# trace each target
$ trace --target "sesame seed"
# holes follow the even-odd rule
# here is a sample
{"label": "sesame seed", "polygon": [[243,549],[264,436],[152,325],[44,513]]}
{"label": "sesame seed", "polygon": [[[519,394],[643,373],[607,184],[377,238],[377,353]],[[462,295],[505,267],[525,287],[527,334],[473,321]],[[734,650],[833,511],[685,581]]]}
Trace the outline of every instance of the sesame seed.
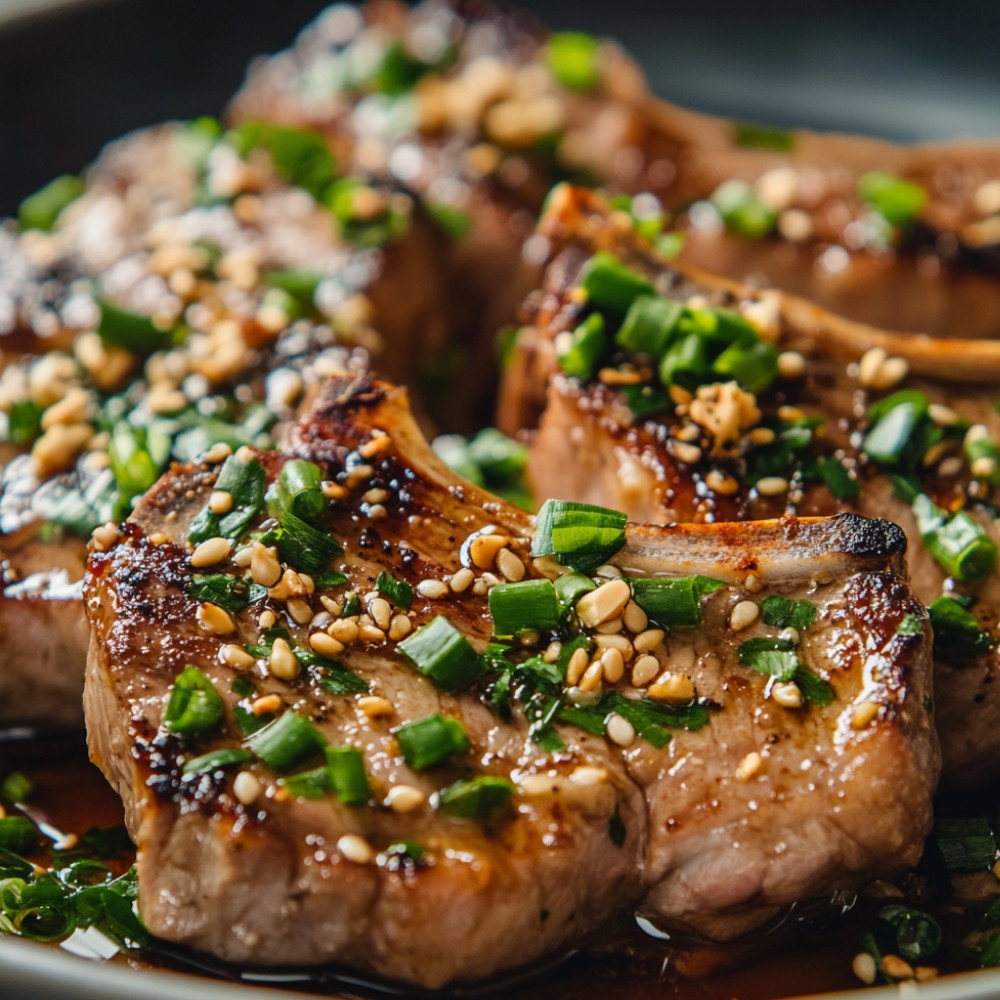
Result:
{"label": "sesame seed", "polygon": [[611,684],[617,684],[622,678],[624,674],[624,659],[620,650],[612,647],[604,650],[601,655],[600,659],[602,666],[604,680]]}
{"label": "sesame seed", "polygon": [[233,669],[244,670],[254,665],[256,661],[254,657],[244,648],[237,644],[224,644],[219,651],[219,655],[222,662]]}
{"label": "sesame seed", "polygon": [[255,699],[251,704],[251,711],[255,717],[259,717],[277,712],[282,706],[282,700],[280,696],[276,694],[269,694]]}
{"label": "sesame seed", "polygon": [[750,626],[758,619],[759,613],[759,608],[755,601],[748,600],[740,602],[731,610],[729,623],[730,627],[733,631],[739,631]]}
{"label": "sesame seed", "polygon": [[660,666],[656,657],[649,654],[644,654],[636,659],[631,671],[631,682],[634,687],[643,687],[648,684],[656,677],[660,670]]}
{"label": "sesame seed", "polygon": [[854,956],[852,963],[852,968],[853,972],[857,978],[867,985],[874,984],[877,974],[877,966],[875,958],[870,954],[866,952],[861,952]]}
{"label": "sesame seed", "polygon": [[278,637],[274,641],[268,663],[268,667],[270,674],[278,679],[288,681],[292,680],[299,674],[299,661],[292,651],[290,645],[284,638]]}
{"label": "sesame seed", "polygon": [[501,534],[479,534],[474,537],[470,543],[469,554],[474,564],[483,570],[487,570],[493,567],[498,552],[508,544],[508,538]]}
{"label": "sesame seed", "polygon": [[785,378],[795,378],[801,376],[805,370],[805,359],[803,355],[796,351],[786,351],[780,353],[777,360],[779,374]]}
{"label": "sesame seed", "polygon": [[367,841],[359,835],[351,834],[345,834],[337,840],[337,850],[346,860],[359,865],[367,865],[372,863],[376,856],[374,851]]}
{"label": "sesame seed", "polygon": [[323,656],[330,657],[334,657],[342,653],[345,647],[344,644],[326,632],[319,631],[314,633],[309,636],[309,645],[316,652]]}
{"label": "sesame seed", "polygon": [[248,806],[254,803],[262,793],[262,785],[258,778],[250,771],[241,771],[235,776],[233,787],[234,795],[241,804]]}
{"label": "sesame seed", "polygon": [[882,956],[882,967],[884,972],[893,979],[900,980],[905,980],[914,978],[914,971],[911,965],[898,956],[893,954],[887,954]]}
{"label": "sesame seed", "polygon": [[702,457],[702,452],[700,448],[692,444],[687,443],[674,440],[672,446],[672,453],[677,460],[685,464],[696,464]]}
{"label": "sesame seed", "polygon": [[751,443],[760,446],[765,446],[771,444],[775,439],[775,433],[771,428],[763,427],[756,427],[749,431],[748,436]]}
{"label": "sesame seed", "polygon": [[393,704],[387,699],[383,697],[368,695],[358,699],[357,706],[364,714],[370,718],[379,718],[392,715],[395,710]]}
{"label": "sesame seed", "polygon": [[636,735],[635,729],[627,719],[616,713],[611,713],[605,721],[605,732],[608,738],[617,745],[625,747],[630,745],[635,741]]}
{"label": "sesame seed", "polygon": [[277,618],[275,612],[266,607],[260,614],[258,620],[258,626],[263,630],[268,630],[276,624]]}
{"label": "sesame seed", "polygon": [[213,446],[201,456],[203,462],[210,464],[217,464],[222,462],[233,453],[231,446],[223,442],[220,442]]}
{"label": "sesame seed", "polygon": [[781,405],[778,410],[779,419],[785,422],[796,422],[805,418],[805,414],[803,410],[796,406],[788,405]]}
{"label": "sesame seed", "polygon": [[380,488],[371,488],[362,495],[363,502],[371,504],[379,504],[383,501],[388,498],[389,494],[387,490]]}
{"label": "sesame seed", "polygon": [[298,624],[303,625],[309,623],[313,617],[313,610],[308,601],[301,598],[289,598],[286,605],[288,613],[293,620]]}
{"label": "sesame seed", "polygon": [[463,567],[452,576],[449,582],[449,586],[454,593],[464,593],[473,584],[475,577],[473,571],[467,567]]}
{"label": "sesame seed", "polygon": [[557,790],[556,784],[552,778],[543,774],[529,774],[519,780],[518,787],[521,794],[528,797],[537,797],[551,795]]}
{"label": "sesame seed", "polygon": [[747,754],[739,763],[736,770],[736,776],[737,780],[744,782],[748,781],[760,771],[763,763],[763,758],[759,752],[754,751]]}
{"label": "sesame seed", "polygon": [[788,626],[779,631],[778,638],[792,643],[797,645],[800,641],[800,633],[794,626]]}
{"label": "sesame seed", "polygon": [[155,532],[149,536],[149,541],[154,545],[159,546],[167,543],[170,539],[166,533],[162,532]]}
{"label": "sesame seed", "polygon": [[651,652],[654,649],[663,641],[665,632],[661,629],[654,628],[648,629],[638,634],[633,641],[634,646],[637,651],[645,653]]}
{"label": "sesame seed", "polygon": [[358,636],[358,624],[352,619],[338,619],[332,622],[327,629],[330,636],[342,643],[349,643],[354,641]]}
{"label": "sesame seed", "polygon": [[388,635],[391,640],[398,641],[406,637],[412,630],[412,623],[406,614],[400,613],[392,617],[389,624]]}
{"label": "sesame seed", "polygon": [[605,783],[608,778],[608,774],[605,768],[591,765],[579,765],[569,775],[570,781],[577,785],[586,786],[590,786]]}
{"label": "sesame seed", "polygon": [[520,582],[525,576],[525,567],[523,562],[513,551],[505,547],[498,551],[495,561],[498,570],[509,582]]}
{"label": "sesame seed", "polygon": [[763,582],[760,577],[753,573],[749,573],[744,580],[744,588],[750,593],[757,593],[763,588]]}
{"label": "sesame seed", "polygon": [[935,424],[939,426],[952,426],[958,422],[959,418],[957,412],[950,407],[939,403],[930,403],[927,409],[927,413]]}
{"label": "sesame seed", "polygon": [[343,486],[331,481],[323,481],[321,484],[321,490],[325,498],[329,500],[339,500],[344,498],[348,495],[348,491]]}
{"label": "sesame seed", "polygon": [[360,446],[358,450],[361,457],[367,460],[385,452],[391,447],[391,438],[385,434],[378,434]]}
{"label": "sesame seed", "polygon": [[276,550],[265,546],[259,540],[253,543],[250,567],[251,577],[260,586],[271,587],[275,585],[281,577],[282,573]]}
{"label": "sesame seed", "polygon": [[236,631],[236,627],[230,615],[221,607],[212,603],[206,602],[199,605],[196,617],[199,625],[203,630],[212,634],[221,635],[231,634]]}
{"label": "sesame seed", "polygon": [[614,634],[621,632],[624,624],[623,617],[619,617],[606,622],[602,623],[596,627],[596,631],[601,634],[608,635]]}
{"label": "sesame seed", "polygon": [[638,635],[646,629],[648,624],[648,617],[641,607],[635,601],[631,600],[626,604],[622,618],[624,626],[632,633]]}
{"label": "sesame seed", "polygon": [[864,353],[859,362],[859,381],[862,386],[869,387],[876,387],[879,371],[882,365],[887,358],[887,352],[881,347],[875,347],[871,348]]}
{"label": "sesame seed", "polygon": [[866,701],[858,704],[852,712],[851,723],[852,728],[859,730],[864,728],[878,715],[879,707],[875,702]]}
{"label": "sesame seed", "polygon": [[96,551],[103,552],[111,548],[117,541],[119,537],[119,530],[118,525],[114,522],[109,521],[95,529],[92,535],[93,542],[93,546]]}
{"label": "sesame seed", "polygon": [[945,478],[952,478],[960,474],[962,470],[962,459],[957,456],[951,456],[942,460],[938,467],[938,474]]}
{"label": "sesame seed", "polygon": [[209,508],[211,512],[217,515],[221,515],[231,511],[233,504],[233,498],[230,492],[224,491],[216,490],[211,493],[209,500]]}
{"label": "sesame seed", "polygon": [[603,664],[599,658],[590,663],[580,679],[577,686],[584,692],[590,692],[598,690],[602,684],[603,674]]}
{"label": "sesame seed", "polygon": [[252,559],[252,546],[245,546],[234,551],[233,561],[236,566],[246,569],[250,566]]}
{"label": "sesame seed", "polygon": [[631,597],[630,585],[622,579],[613,579],[582,596],[576,604],[576,613],[583,624],[592,628],[601,623],[620,616]]}
{"label": "sesame seed", "polygon": [[384,519],[389,514],[385,506],[381,504],[373,504],[369,506],[368,513],[369,519],[374,520]]}
{"label": "sesame seed", "polygon": [[802,706],[803,702],[801,691],[795,682],[780,682],[774,684],[771,689],[771,696],[775,702],[783,707],[790,708],[798,708]]}
{"label": "sesame seed", "polygon": [[420,789],[414,786],[404,784],[400,784],[389,789],[384,801],[386,806],[394,812],[401,814],[410,813],[423,805],[426,800],[426,794]]}
{"label": "sesame seed", "polygon": [[582,648],[578,648],[573,651],[567,664],[566,681],[569,686],[576,686],[589,664],[589,657],[587,651]]}
{"label": "sesame seed", "polygon": [[367,604],[368,611],[375,623],[380,628],[384,630],[389,628],[392,615],[392,608],[388,601],[380,597],[376,597]]}
{"label": "sesame seed", "polygon": [[672,702],[690,702],[694,696],[694,688],[693,683],[689,677],[681,673],[666,672],[647,688],[647,692],[651,698],[659,701]]}
{"label": "sesame seed", "polygon": [[601,649],[615,649],[626,658],[631,658],[634,652],[633,646],[631,642],[626,636],[619,634],[599,634],[594,637],[596,645]]}
{"label": "sesame seed", "polygon": [[717,469],[711,469],[705,477],[705,484],[712,492],[723,495],[733,495],[739,490],[739,482],[733,477],[724,473]]}
{"label": "sesame seed", "polygon": [[758,493],[763,496],[777,496],[786,493],[789,487],[788,480],[782,477],[776,476],[762,477],[757,483],[756,488]]}
{"label": "sesame seed", "polygon": [[359,627],[359,633],[358,637],[363,641],[375,642],[385,640],[385,635],[384,631],[373,624],[361,624]]}
{"label": "sesame seed", "polygon": [[415,589],[420,596],[430,599],[438,599],[446,596],[449,592],[449,587],[443,581],[429,578],[419,581]]}

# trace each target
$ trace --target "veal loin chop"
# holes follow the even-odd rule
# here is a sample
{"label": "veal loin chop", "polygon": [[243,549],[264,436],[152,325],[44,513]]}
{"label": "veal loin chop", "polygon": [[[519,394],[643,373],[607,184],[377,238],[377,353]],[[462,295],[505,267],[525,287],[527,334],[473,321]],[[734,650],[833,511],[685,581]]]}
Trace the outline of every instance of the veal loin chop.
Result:
{"label": "veal loin chop", "polygon": [[640,68],[613,43],[574,35],[551,35],[531,18],[478,1],[429,0],[414,7],[378,0],[354,10],[339,3],[320,15],[290,50],[254,63],[230,111],[235,118],[298,122],[323,130],[341,159],[387,172],[422,192],[436,192],[469,212],[475,228],[463,248],[470,277],[491,301],[508,300],[521,242],[554,181],[571,178],[621,194],[649,193],[642,212],[648,220],[664,208],[669,223],[684,233],[684,259],[739,280],[754,279],[808,298],[858,321],[941,336],[997,336],[1000,324],[1000,144],[973,141],[905,147],[867,138],[761,128],[684,110],[652,96]]}
{"label": "veal loin chop", "polygon": [[[124,799],[127,825],[138,846],[141,916],[152,933],[247,965],[334,962],[424,987],[478,979],[571,945],[610,916],[639,904],[652,920],[723,939],[741,933],[792,902],[842,889],[917,860],[928,825],[939,756],[926,708],[930,639],[922,609],[903,582],[903,535],[892,525],[855,516],[718,525],[631,526],[578,573],[558,563],[576,559],[536,538],[534,559],[530,517],[455,477],[428,449],[409,414],[404,392],[362,375],[333,378],[282,453],[237,452],[222,468],[208,463],[176,468],[147,493],[122,531],[97,535],[86,582],[86,606],[93,633],[85,694],[92,756]],[[322,762],[325,742],[363,762],[368,786],[350,801]],[[505,624],[503,598],[528,592],[563,595],[561,617],[531,599]],[[428,759],[418,759],[410,735],[414,723],[448,729]],[[196,729],[175,710],[178,690],[217,708]],[[767,624],[766,597],[806,615],[790,633]],[[273,732],[295,727],[305,751],[274,756]],[[288,514],[321,494],[330,499],[311,513],[311,536]],[[264,474],[271,485],[267,511],[260,510]]]}
{"label": "veal loin chop", "polygon": [[[947,513],[966,511],[984,538],[973,542],[987,549],[1000,537],[994,518],[995,463],[976,464],[973,437],[986,444],[1000,440],[1000,420],[994,406],[1000,342],[942,340],[876,330],[846,321],[791,296],[754,290],[657,257],[622,217],[591,193],[564,188],[554,195],[539,230],[552,248],[546,283],[529,304],[531,325],[523,329],[501,393],[501,424],[509,432],[536,425],[538,407],[544,406],[528,471],[536,492],[620,508],[634,518],[656,522],[737,520],[794,514],[823,515],[849,510],[896,521],[908,535],[910,576],[915,594],[928,606],[947,591],[974,599],[973,648],[961,648],[944,634],[936,647],[935,718],[942,744],[946,783],[971,786],[997,776],[1000,703],[994,682],[1000,670],[995,628],[1000,612],[1000,581],[995,570],[965,577],[931,555],[936,542],[918,522],[912,496],[900,494],[900,478]],[[747,323],[750,338],[775,343],[776,378],[754,395],[739,388],[732,375],[707,377],[701,386],[663,385],[652,358],[609,342],[587,379],[560,373],[559,345],[596,308],[582,289],[598,252],[609,252],[651,283],[646,290],[695,309],[723,307],[723,315]],[[915,405],[923,415],[897,433],[888,451],[866,434],[874,426],[873,407],[882,399],[899,416],[894,404]]]}
{"label": "veal loin chop", "polygon": [[[404,191],[338,175],[318,135],[288,130],[246,129],[222,135],[217,123],[202,121],[140,131],[107,147],[65,207],[44,199],[24,215],[25,227],[0,227],[0,407],[7,421],[0,479],[0,551],[3,561],[0,625],[6,659],[0,674],[0,720],[77,725],[87,640],[80,598],[86,539],[97,524],[127,515],[130,500],[152,484],[171,459],[188,461],[218,441],[267,444],[329,370],[377,358],[380,369],[400,377],[418,372],[421,359],[445,350],[449,321],[445,275],[437,262],[448,240]],[[335,211],[319,200],[334,191],[339,198]]]}

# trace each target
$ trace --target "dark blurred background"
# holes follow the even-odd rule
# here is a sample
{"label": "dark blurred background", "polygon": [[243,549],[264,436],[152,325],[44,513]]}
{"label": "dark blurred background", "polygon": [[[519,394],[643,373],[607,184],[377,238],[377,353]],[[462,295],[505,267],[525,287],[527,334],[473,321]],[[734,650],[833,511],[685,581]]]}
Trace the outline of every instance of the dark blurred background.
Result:
{"label": "dark blurred background", "polygon": [[[932,3],[843,0],[835,4],[810,4],[797,0],[685,0],[684,4],[634,0],[542,0],[527,5],[553,28],[576,28],[616,36],[641,60],[658,94],[692,108],[783,125],[859,131],[903,141],[967,135],[1000,135],[1000,2],[996,0],[948,0]],[[22,13],[31,0],[0,0],[0,216],[12,213],[21,198],[57,173],[78,170],[106,141],[130,129],[165,119],[217,113],[239,84],[249,57],[286,46],[323,4],[318,0],[96,0],[62,4],[35,14]]]}

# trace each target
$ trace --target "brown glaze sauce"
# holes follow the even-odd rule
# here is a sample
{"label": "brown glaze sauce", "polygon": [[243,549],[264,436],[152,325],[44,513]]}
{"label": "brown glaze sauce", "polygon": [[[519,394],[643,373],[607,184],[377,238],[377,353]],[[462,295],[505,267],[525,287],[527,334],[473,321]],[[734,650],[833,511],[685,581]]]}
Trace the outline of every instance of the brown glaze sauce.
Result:
{"label": "brown glaze sauce", "polygon": [[[753,941],[719,951],[678,950],[641,932],[629,918],[613,922],[575,954],[539,973],[463,991],[463,995],[488,996],[503,1000],[626,1000],[761,1000],[860,987],[850,968],[864,932],[872,927],[880,902],[862,900],[850,913],[795,920],[793,915],[779,928]],[[31,737],[27,734],[0,734],[0,775],[22,770],[35,785],[29,804],[32,817],[65,833],[82,834],[93,826],[113,826],[122,823],[122,806],[96,767],[88,761],[83,733],[68,733],[45,737]],[[331,973],[304,974],[301,983],[280,982],[280,988],[314,995],[359,997],[378,996],[381,991],[344,985]],[[173,953],[159,954],[154,951],[139,958],[121,956],[114,960],[137,968],[190,970],[199,964],[195,955],[189,964]],[[215,969],[220,976],[240,980],[241,970]]]}

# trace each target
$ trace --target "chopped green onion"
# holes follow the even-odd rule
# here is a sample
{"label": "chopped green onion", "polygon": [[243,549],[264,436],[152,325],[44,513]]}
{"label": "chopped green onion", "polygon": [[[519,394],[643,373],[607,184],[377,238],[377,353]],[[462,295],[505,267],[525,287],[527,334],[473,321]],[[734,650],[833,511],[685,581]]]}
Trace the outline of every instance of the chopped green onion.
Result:
{"label": "chopped green onion", "polygon": [[924,619],[921,615],[915,612],[908,612],[902,618],[896,628],[895,635],[908,636],[921,634],[923,629]]}
{"label": "chopped green onion", "polygon": [[860,483],[850,473],[847,467],[839,460],[832,456],[820,456],[817,460],[816,468],[820,478],[832,496],[838,500],[845,500],[854,499],[860,494]]}
{"label": "chopped green onion", "polygon": [[680,253],[683,248],[684,242],[684,233],[674,231],[662,234],[656,237],[654,244],[656,251],[663,257],[670,259],[676,258]]}
{"label": "chopped green onion", "polygon": [[468,752],[470,744],[464,728],[459,720],[435,713],[420,720],[403,725],[394,731],[403,757],[414,770],[422,771],[456,755]]}
{"label": "chopped green onion", "polygon": [[247,737],[260,730],[272,720],[265,715],[257,716],[249,709],[239,704],[232,707],[233,715],[240,732],[243,736]]}
{"label": "chopped green onion", "polygon": [[34,402],[30,400],[12,403],[7,416],[7,439],[17,445],[24,445],[31,444],[41,432],[41,425],[42,409]]}
{"label": "chopped green onion", "polygon": [[552,555],[562,564],[583,573],[589,573],[604,563],[624,546],[625,538],[626,514],[608,509],[587,504],[548,499],[537,514],[536,529],[531,552],[532,557]]}
{"label": "chopped green onion", "polygon": [[163,715],[163,723],[170,730],[186,736],[203,734],[215,729],[221,721],[225,707],[223,700],[209,678],[196,667],[189,665],[177,677],[171,689],[167,705]]}
{"label": "chopped green onion", "polygon": [[641,420],[664,412],[671,404],[668,394],[663,388],[648,384],[641,385],[626,385],[621,387],[622,397],[636,419]]}
{"label": "chopped green onion", "polygon": [[334,557],[343,552],[343,547],[325,527],[316,527],[298,517],[290,511],[285,511],[279,518],[278,525],[260,538],[263,543],[276,546],[281,559],[299,571],[312,574],[322,572]]}
{"label": "chopped green onion", "polygon": [[193,545],[215,536],[238,538],[263,506],[265,490],[266,474],[262,466],[256,459],[242,460],[238,452],[225,459],[215,486],[215,490],[229,493],[232,498],[232,508],[224,516],[213,513],[207,503],[192,524],[188,538]]}
{"label": "chopped green onion", "polygon": [[703,576],[695,576],[671,579],[655,578],[641,578],[631,580],[633,598],[652,622],[664,628],[693,627],[701,624],[701,613],[700,602],[703,597],[724,585],[721,581]]}
{"label": "chopped green onion", "polygon": [[903,226],[913,222],[919,217],[927,200],[927,193],[923,188],[887,172],[875,171],[864,174],[858,181],[858,195],[892,225]]}
{"label": "chopped green onion", "polygon": [[37,829],[29,818],[22,816],[6,816],[0,818],[0,849],[11,851],[18,854],[24,854],[29,853],[38,846],[39,839]]}
{"label": "chopped green onion", "polygon": [[321,591],[335,588],[347,582],[349,578],[343,573],[336,571],[329,571],[318,574],[313,578],[317,589]]}
{"label": "chopped green onion", "polygon": [[599,43],[595,37],[581,32],[563,32],[555,34],[550,38],[546,47],[546,62],[552,74],[559,83],[567,89],[579,92],[590,92],[600,83],[600,70],[598,61]]}
{"label": "chopped green onion", "polygon": [[245,741],[246,747],[269,766],[280,773],[287,772],[321,753],[327,745],[327,741],[312,722],[292,711],[286,711],[274,721],[251,735]]}
{"label": "chopped green onion", "polygon": [[570,376],[586,381],[592,378],[597,362],[606,349],[606,339],[604,333],[605,322],[602,314],[594,312],[589,316],[569,335],[567,343],[563,347],[563,334],[557,338],[557,358],[561,370]]}
{"label": "chopped green onion", "polygon": [[418,672],[432,679],[440,687],[448,693],[454,693],[477,680],[485,670],[485,663],[460,632],[440,615],[401,642],[398,647],[413,663]]}
{"label": "chopped green onion", "polygon": [[400,42],[394,42],[387,46],[377,67],[370,81],[375,90],[386,95],[397,97],[410,92],[423,75],[430,69],[430,65],[412,56]]}
{"label": "chopped green onion", "polygon": [[969,660],[977,657],[991,648],[995,644],[990,634],[980,629],[977,619],[954,598],[944,595],[935,600],[927,609],[934,634],[934,650],[936,654],[947,659]]}
{"label": "chopped green onion", "polygon": [[710,200],[727,230],[747,239],[758,239],[768,235],[774,228],[778,216],[772,207],[758,197],[752,186],[742,181],[733,179],[723,182],[712,195]]}
{"label": "chopped green onion", "polygon": [[912,507],[923,546],[946,572],[961,582],[974,582],[982,579],[993,571],[997,564],[998,548],[996,543],[966,510],[950,516],[923,493],[914,500]]}
{"label": "chopped green onion", "polygon": [[979,817],[937,818],[931,836],[942,857],[947,871],[984,871],[990,869],[996,861],[997,845],[994,832],[988,819]]}
{"label": "chopped green onion", "polygon": [[53,229],[61,212],[84,192],[84,184],[80,178],[72,175],[62,175],[54,179],[42,188],[22,201],[18,210],[18,221],[22,230],[34,229],[48,231]]}
{"label": "chopped green onion", "polygon": [[182,771],[183,775],[192,775],[205,773],[249,762],[253,757],[248,751],[241,748],[229,747],[215,750],[191,759],[184,764]]}
{"label": "chopped green onion", "polygon": [[495,428],[489,427],[478,432],[468,443],[468,454],[470,459],[481,470],[484,480],[488,484],[507,483],[522,476],[527,465],[528,449],[524,444],[505,435]]}
{"label": "chopped green onion", "polygon": [[660,360],[659,375],[661,382],[666,386],[676,384],[693,391],[698,385],[712,381],[712,375],[710,367],[708,345],[704,337],[697,333],[691,333],[672,343]]}
{"label": "chopped green onion", "polygon": [[790,626],[798,630],[806,629],[813,623],[818,612],[817,605],[807,600],[798,600],[790,599],[777,595],[771,595],[760,602],[760,611],[765,624],[782,628]]}
{"label": "chopped green onion", "polygon": [[236,676],[232,678],[231,686],[231,690],[242,697],[248,697],[252,696],[256,693],[256,689],[253,683],[248,677],[240,676]]}
{"label": "chopped green onion", "polygon": [[325,748],[326,765],[334,792],[344,805],[354,805],[366,803],[370,796],[363,755],[357,748],[349,746]]}
{"label": "chopped green onion", "polygon": [[680,303],[658,296],[642,295],[633,302],[614,340],[621,347],[629,351],[648,354],[658,358],[663,354],[676,328],[684,308]]}
{"label": "chopped green onion", "polygon": [[[337,221],[341,235],[346,240],[357,245],[369,247],[385,246],[404,235],[409,226],[409,215],[396,209],[391,202],[369,185],[355,178],[344,178],[333,183],[325,196],[327,206]],[[374,210],[364,202],[370,202]]]}
{"label": "chopped green onion", "polygon": [[403,839],[388,846],[383,853],[386,859],[387,865],[390,869],[401,864],[417,864],[426,852],[420,844],[410,839]]}
{"label": "chopped green onion", "polygon": [[1000,486],[1000,446],[987,432],[975,437],[971,431],[966,436],[964,442],[964,452],[974,478],[994,487]]}
{"label": "chopped green onion", "polygon": [[34,787],[32,782],[24,773],[17,771],[11,771],[4,779],[0,787],[0,797],[10,804],[20,804],[26,802],[30,797]]}
{"label": "chopped green onion", "polygon": [[229,613],[236,613],[250,605],[266,598],[268,588],[255,584],[249,577],[238,577],[226,574],[214,574],[208,575],[194,574],[188,589],[188,594],[196,600],[216,604]]}
{"label": "chopped green onion", "polygon": [[586,593],[596,588],[596,584],[588,577],[578,573],[567,573],[557,578],[554,582],[554,590],[561,609],[565,612],[574,607],[577,601]]}
{"label": "chopped green onion", "polygon": [[597,308],[622,316],[626,315],[633,302],[640,296],[651,296],[657,293],[652,283],[621,262],[608,251],[600,251],[591,258],[585,269],[581,283],[591,304]]}
{"label": "chopped green onion", "polygon": [[[120,421],[112,428],[108,451],[109,462],[119,488],[125,497],[130,498],[146,492],[158,479],[169,455],[169,438],[158,439],[154,428],[134,427],[124,421]],[[154,449],[158,452],[155,456]]]}
{"label": "chopped green onion", "polygon": [[898,904],[891,904],[882,908],[879,914],[879,922],[888,925],[894,937],[893,952],[909,962],[924,963],[937,954],[943,942],[943,934],[940,926],[930,914]]}
{"label": "chopped green onion", "polygon": [[482,776],[471,779],[460,780],[438,792],[438,809],[448,815],[468,819],[484,819],[496,813],[506,805],[516,790],[514,784],[507,780],[493,777]]}
{"label": "chopped green onion", "polygon": [[100,319],[97,331],[102,340],[110,346],[121,348],[136,354],[147,355],[169,346],[173,340],[172,331],[164,331],[157,327],[149,317],[119,308],[101,299],[97,301],[100,309]]}
{"label": "chopped green onion", "polygon": [[758,148],[779,151],[790,151],[794,146],[794,133],[784,129],[748,122],[733,122],[734,140],[737,146],[748,148]]}
{"label": "chopped green onion", "polygon": [[368,683],[340,663],[325,660],[309,651],[296,648],[295,654],[304,665],[315,665],[321,667],[316,674],[316,681],[319,687],[330,693],[338,695],[366,693],[370,690]]}
{"label": "chopped green onion", "polygon": [[456,206],[442,202],[425,202],[424,206],[427,212],[436,223],[450,236],[455,239],[460,239],[466,236],[472,231],[473,225],[472,218],[468,212]]}
{"label": "chopped green onion", "polygon": [[748,640],[737,647],[737,655],[740,662],[759,673],[771,676],[780,682],[792,681],[802,665],[795,645],[791,640],[762,637]]}
{"label": "chopped green onion", "polygon": [[871,415],[874,423],[864,439],[862,449],[873,461],[890,468],[899,468],[905,466],[911,441],[927,414],[927,398],[920,393],[898,393],[872,408]]}
{"label": "chopped green onion", "polygon": [[715,360],[712,365],[712,372],[718,381],[734,380],[748,392],[756,394],[762,392],[774,381],[778,374],[778,347],[761,339],[749,344],[734,343],[724,350]]}
{"label": "chopped green onion", "polygon": [[341,616],[343,618],[351,617],[360,613],[361,609],[361,602],[358,593],[350,593],[346,598],[342,607]]}
{"label": "chopped green onion", "polygon": [[277,480],[268,494],[269,511],[275,516],[288,511],[304,521],[311,523],[318,521],[326,510],[327,502],[321,488],[322,472],[316,463],[301,459],[292,459],[285,463]]}
{"label": "chopped green onion", "polygon": [[376,580],[376,589],[390,599],[394,604],[405,609],[410,608],[413,598],[413,588],[407,581],[394,579],[390,574],[382,570]]}
{"label": "chopped green onion", "polygon": [[230,131],[228,139],[243,158],[254,148],[264,148],[270,155],[276,171],[293,185],[303,188],[319,201],[335,177],[334,162],[323,136],[312,130],[282,126],[262,121],[247,121]]}
{"label": "chopped green onion", "polygon": [[640,737],[657,748],[662,748],[670,739],[670,728],[683,728],[689,731],[697,731],[707,724],[709,717],[708,707],[695,702],[688,705],[668,705],[648,699],[630,699],[616,692],[612,692],[600,702],[600,707],[605,713],[614,712],[623,716],[631,723]]}
{"label": "chopped green onion", "polygon": [[303,307],[310,309],[314,306],[314,299],[317,288],[324,276],[321,272],[302,269],[272,270],[264,275],[264,279],[267,284],[283,291],[290,296]]}
{"label": "chopped green onion", "polygon": [[285,776],[279,779],[278,784],[295,797],[316,800],[324,798],[332,789],[330,772],[326,766],[320,766],[309,770]]}
{"label": "chopped green onion", "polygon": [[549,579],[535,579],[497,585],[489,591],[489,605],[494,634],[501,637],[514,636],[526,630],[549,630],[559,628],[561,613],[555,588]]}

